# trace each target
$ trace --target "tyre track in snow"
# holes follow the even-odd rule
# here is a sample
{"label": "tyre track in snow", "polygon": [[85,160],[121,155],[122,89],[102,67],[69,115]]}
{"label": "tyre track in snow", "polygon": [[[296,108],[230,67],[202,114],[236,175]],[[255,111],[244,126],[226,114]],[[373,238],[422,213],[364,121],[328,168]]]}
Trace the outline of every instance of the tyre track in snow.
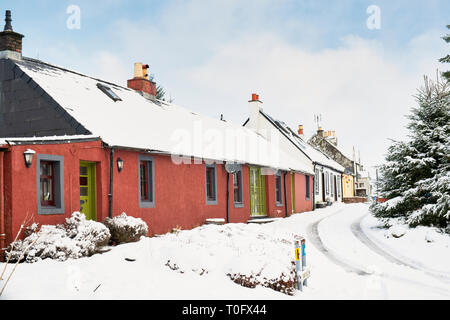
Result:
{"label": "tyre track in snow", "polygon": [[307,230],[307,234],[310,242],[316,247],[316,249],[323,253],[327,258],[344,269],[349,272],[355,273],[362,276],[367,276],[371,274],[361,269],[349,264],[341,259],[339,256],[325,246],[319,234],[318,229],[319,224],[323,221],[344,211],[346,209],[341,209],[333,214],[323,218],[319,220],[308,226]]}
{"label": "tyre track in snow", "polygon": [[374,252],[383,257],[389,261],[396,264],[408,267],[426,273],[426,274],[446,283],[450,283],[450,275],[433,270],[431,270],[420,263],[407,258],[398,256],[398,257],[395,256],[383,249],[372,240],[369,237],[362,229],[361,225],[362,221],[368,215],[365,215],[354,222],[351,226],[351,230],[354,236],[367,247]]}
{"label": "tyre track in snow", "polygon": [[[372,276],[373,272],[368,272],[361,268],[357,267],[346,261],[338,254],[326,246],[321,238],[318,230],[319,224],[330,218],[339,214],[347,209],[342,209],[311,224],[307,228],[307,236],[309,241],[332,262],[341,267],[348,272],[351,272],[361,276]],[[442,295],[450,296],[450,291],[447,290],[440,287],[433,286],[416,280],[405,278],[396,275],[385,273],[383,273],[379,276],[389,279],[404,283],[410,285],[426,288],[430,291]],[[410,267],[402,261],[386,253],[391,258],[388,258],[383,255],[380,255],[391,263],[399,264],[402,266]],[[364,242],[363,243],[368,249],[372,249]],[[382,250],[378,248],[379,252],[374,252],[379,255]],[[350,228],[353,234],[353,223]],[[357,221],[363,221],[360,217]],[[360,238],[356,238],[362,242]]]}

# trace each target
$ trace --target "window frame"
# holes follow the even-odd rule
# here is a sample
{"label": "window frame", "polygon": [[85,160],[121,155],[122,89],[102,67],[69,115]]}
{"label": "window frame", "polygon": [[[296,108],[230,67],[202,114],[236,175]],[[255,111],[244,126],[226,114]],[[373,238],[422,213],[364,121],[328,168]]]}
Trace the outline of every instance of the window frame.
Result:
{"label": "window frame", "polygon": [[[276,205],[277,207],[281,207],[284,205],[283,198],[283,191],[282,176],[281,172],[277,172],[275,176],[275,199]],[[277,180],[279,177],[279,182],[280,184],[278,192],[277,191]],[[278,200],[278,194],[280,197],[281,201]]]}
{"label": "window frame", "polygon": [[320,179],[319,177],[320,173],[319,169],[316,169],[315,172],[316,172],[315,177],[315,194],[318,195],[320,194],[320,188],[319,183]]}
{"label": "window frame", "polygon": [[307,201],[311,200],[311,177],[309,175],[305,175],[305,198]]}
{"label": "window frame", "polygon": [[[37,154],[36,159],[36,169],[37,201],[37,215],[61,215],[65,214],[64,191],[64,156]],[[45,203],[41,196],[42,195],[41,174],[41,163],[51,163],[53,172],[52,180],[53,200],[52,202]]]}
{"label": "window frame", "polygon": [[[218,203],[217,181],[217,168],[215,164],[209,164],[205,163],[205,196],[206,204],[209,205],[217,205]],[[210,185],[214,194],[214,200],[210,200],[208,196],[208,173],[209,169],[213,169],[214,181],[210,181]]]}
{"label": "window frame", "polygon": [[332,173],[330,173],[330,193],[331,197],[334,197],[335,193],[334,178],[334,174]]}
{"label": "window frame", "polygon": [[[138,173],[139,207],[142,208],[155,208],[155,164],[154,157],[148,156],[139,155],[138,160]],[[146,168],[147,178],[146,185],[148,196],[152,198],[147,200],[143,200],[142,195],[142,175],[141,166],[142,162],[146,163]]]}
{"label": "window frame", "polygon": [[111,88],[111,87],[104,85],[100,83],[97,83],[97,87],[106,95],[115,102],[119,101],[123,101],[122,100]]}
{"label": "window frame", "polygon": [[[237,208],[242,208],[244,207],[243,190],[243,174],[242,167],[240,167],[236,172],[232,174],[233,182],[233,197],[234,207]],[[235,194],[236,190],[238,191],[240,199],[237,199],[241,201],[236,201],[236,196],[235,198],[236,192]],[[235,182],[235,177],[237,177],[240,176],[240,179],[238,179],[237,178],[238,182],[237,188]]]}

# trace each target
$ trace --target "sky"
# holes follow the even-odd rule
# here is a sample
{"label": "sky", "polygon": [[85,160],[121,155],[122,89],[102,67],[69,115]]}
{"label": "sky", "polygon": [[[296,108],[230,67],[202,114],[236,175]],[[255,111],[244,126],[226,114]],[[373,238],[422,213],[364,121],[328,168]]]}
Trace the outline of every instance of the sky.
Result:
{"label": "sky", "polygon": [[[339,147],[351,157],[353,146],[359,151],[361,162],[373,173],[374,166],[382,164],[391,139],[402,140],[407,138],[407,115],[416,104],[414,96],[423,82],[424,74],[435,79],[438,69],[442,71],[449,67],[439,63],[438,59],[449,53],[450,46],[441,39],[448,31],[445,26],[450,24],[450,2],[445,0],[411,1],[340,0],[336,1],[314,0],[149,0],[99,0],[95,1],[3,0],[0,5],[1,12],[12,10],[13,28],[24,35],[24,55],[126,86],[126,80],[133,78],[133,62],[142,62],[150,65],[150,73],[174,103],[218,119],[223,113],[225,120],[241,124],[248,118],[248,101],[253,93],[259,93],[265,113],[285,122],[295,130],[301,123],[308,138],[318,129],[313,116],[320,113],[323,129],[336,131]],[[79,8],[79,16],[71,8]]]}

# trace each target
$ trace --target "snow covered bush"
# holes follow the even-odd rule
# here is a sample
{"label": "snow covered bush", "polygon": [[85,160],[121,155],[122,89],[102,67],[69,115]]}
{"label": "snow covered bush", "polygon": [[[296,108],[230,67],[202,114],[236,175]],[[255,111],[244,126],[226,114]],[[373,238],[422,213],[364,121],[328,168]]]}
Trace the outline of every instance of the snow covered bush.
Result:
{"label": "snow covered bush", "polygon": [[298,236],[290,233],[282,234],[274,234],[259,225],[236,224],[222,225],[211,225],[202,226],[192,230],[182,231],[175,234],[167,234],[159,238],[161,245],[157,251],[168,268],[182,274],[194,273],[199,276],[218,274],[224,275],[237,284],[250,288],[262,286],[290,295],[294,294],[297,285],[296,281],[294,255],[294,241],[299,240]]}
{"label": "snow covered bush", "polygon": [[295,262],[292,260],[290,273],[286,274],[282,272],[282,273],[269,276],[264,274],[264,267],[260,272],[256,273],[243,274],[239,273],[227,274],[230,279],[237,284],[246,287],[250,288],[254,288],[259,285],[289,295],[294,295],[296,288],[297,290],[296,269]]}
{"label": "snow covered bush", "polygon": [[18,260],[23,252],[35,241],[36,241],[24,257],[24,261],[29,262],[35,262],[47,258],[64,261],[70,258],[75,259],[95,254],[103,246],[108,244],[110,237],[110,232],[103,224],[93,221],[86,220],[85,215],[78,212],[74,212],[71,218],[66,219],[66,224],[54,226],[52,225],[44,225],[38,230],[37,224],[33,224],[32,228],[28,228],[25,240],[19,240],[11,244],[7,255],[11,255],[11,261],[14,262]]}
{"label": "snow covered bush", "polygon": [[112,218],[106,218],[102,223],[110,230],[111,236],[111,241],[117,244],[133,242],[139,241],[142,236],[147,236],[148,232],[148,226],[142,219],[129,216],[126,215],[126,213],[122,213],[122,215]]}
{"label": "snow covered bush", "polygon": [[402,218],[413,227],[423,225],[447,228],[450,224],[450,83],[438,80],[435,82],[425,79],[425,85],[417,94],[418,107],[412,109],[412,113],[409,117],[410,121],[408,128],[410,132],[408,142],[394,142],[389,148],[385,163],[380,169],[382,177],[380,185],[381,196],[389,200],[383,203],[374,203],[371,208],[377,218]]}

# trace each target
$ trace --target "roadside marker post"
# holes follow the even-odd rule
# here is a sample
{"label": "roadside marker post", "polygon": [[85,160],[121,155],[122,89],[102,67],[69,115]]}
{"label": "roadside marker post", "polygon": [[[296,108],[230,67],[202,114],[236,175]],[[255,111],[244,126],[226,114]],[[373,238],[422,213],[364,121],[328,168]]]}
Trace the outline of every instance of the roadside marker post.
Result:
{"label": "roadside marker post", "polygon": [[296,267],[297,283],[299,291],[303,291],[303,286],[307,286],[307,280],[310,276],[310,272],[306,265],[306,244],[305,239],[301,238],[303,239],[299,242],[300,241],[295,241],[295,249]]}

